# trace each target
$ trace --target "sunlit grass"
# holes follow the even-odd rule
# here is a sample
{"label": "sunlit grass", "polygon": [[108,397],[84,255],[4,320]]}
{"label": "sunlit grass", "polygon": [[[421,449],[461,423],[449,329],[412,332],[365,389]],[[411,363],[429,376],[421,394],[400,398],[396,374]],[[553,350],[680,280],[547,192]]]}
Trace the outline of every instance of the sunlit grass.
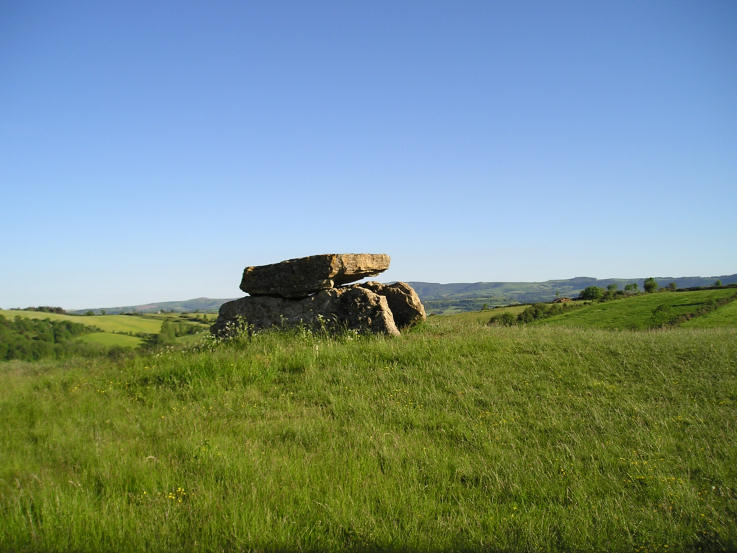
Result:
{"label": "sunlit grass", "polygon": [[661,306],[666,307],[673,317],[694,315],[710,301],[717,301],[737,295],[737,290],[730,288],[724,289],[707,290],[684,292],[665,292],[639,295],[627,298],[601,303],[597,303],[540,321],[536,324],[585,328],[622,329],[648,329],[652,324],[654,310]]}
{"label": "sunlit grass", "polygon": [[17,316],[36,319],[64,320],[95,327],[105,332],[120,332],[157,334],[161,327],[161,320],[156,318],[127,315],[96,315],[84,316],[20,310],[0,310],[0,314],[10,319]]}
{"label": "sunlit grass", "polygon": [[686,327],[701,328],[724,327],[737,327],[737,301],[734,301],[718,308],[714,311],[705,315],[686,321],[682,326]]}
{"label": "sunlit grass", "polygon": [[82,335],[75,340],[89,344],[105,347],[139,347],[143,342],[142,338],[135,336],[131,336],[123,334],[117,334],[106,332],[93,332],[93,333]]}
{"label": "sunlit grass", "polygon": [[172,350],[114,361],[98,360],[3,364],[0,370],[0,551],[326,550],[653,551],[735,550],[737,539],[737,332],[728,329],[619,332],[539,327],[492,328],[450,317],[432,317],[424,327],[397,338],[343,336],[332,340],[304,332],[270,333],[200,351]]}

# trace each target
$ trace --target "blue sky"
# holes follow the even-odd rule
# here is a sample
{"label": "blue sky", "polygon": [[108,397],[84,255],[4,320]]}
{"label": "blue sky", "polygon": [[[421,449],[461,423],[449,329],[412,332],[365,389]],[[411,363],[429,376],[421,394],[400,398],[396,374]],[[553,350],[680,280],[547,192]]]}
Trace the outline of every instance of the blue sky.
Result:
{"label": "blue sky", "polygon": [[529,281],[578,276],[617,277],[716,275],[737,273],[737,3],[733,2],[217,2],[0,2],[0,228],[3,238],[0,266],[0,306],[59,305],[68,308],[122,305],[204,296],[235,297],[243,266],[326,252],[387,252],[393,264],[381,279],[443,282]]}

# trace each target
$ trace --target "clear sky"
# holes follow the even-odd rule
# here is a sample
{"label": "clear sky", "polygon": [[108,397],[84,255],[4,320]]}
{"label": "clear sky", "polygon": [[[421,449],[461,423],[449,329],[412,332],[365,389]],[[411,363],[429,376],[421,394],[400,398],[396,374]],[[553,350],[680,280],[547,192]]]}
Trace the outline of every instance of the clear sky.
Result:
{"label": "clear sky", "polygon": [[237,297],[242,267],[327,252],[384,252],[392,255],[392,267],[380,279],[442,282],[531,281],[574,277],[708,276],[737,273],[737,1],[511,2],[473,1],[197,2],[45,2],[0,0],[0,306],[57,305],[68,308],[113,306],[198,297]]}

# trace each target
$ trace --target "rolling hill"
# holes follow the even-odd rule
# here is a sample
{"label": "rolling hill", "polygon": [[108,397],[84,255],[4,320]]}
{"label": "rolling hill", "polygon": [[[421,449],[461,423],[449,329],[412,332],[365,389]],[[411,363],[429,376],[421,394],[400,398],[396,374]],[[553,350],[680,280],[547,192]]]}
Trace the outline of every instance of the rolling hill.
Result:
{"label": "rolling hill", "polygon": [[[409,282],[419,295],[428,313],[447,314],[458,312],[478,310],[485,304],[489,307],[519,303],[530,303],[552,301],[556,296],[569,297],[577,296],[587,286],[598,286],[604,288],[611,284],[615,284],[622,290],[626,284],[636,283],[641,291],[645,279],[641,277],[629,279],[598,279],[591,277],[576,277],[570,279],[552,280],[541,282],[487,282],[442,284],[425,282]],[[680,288],[711,286],[719,279],[723,285],[737,283],[737,274],[707,277],[654,277],[660,287],[665,287],[673,281]]]}
{"label": "rolling hill", "polygon": [[[416,290],[428,313],[445,314],[480,310],[485,304],[490,307],[506,305],[552,301],[557,296],[576,297],[586,286],[597,286],[605,288],[611,284],[616,284],[621,290],[628,283],[637,283],[639,288],[643,289],[644,277],[628,279],[599,279],[591,277],[576,277],[569,279],[551,280],[540,282],[496,282],[450,283],[445,284],[410,280],[409,284]],[[111,307],[100,307],[68,311],[72,314],[85,314],[91,311],[94,314],[149,313],[169,312],[180,313],[216,313],[222,304],[236,298],[222,299],[200,297],[181,301],[154,302],[138,305]],[[664,287],[673,282],[680,288],[711,286],[718,279],[724,285],[737,283],[737,274],[705,277],[654,277],[660,286]]]}
{"label": "rolling hill", "polygon": [[[13,327],[8,333],[0,334],[0,346],[4,345],[3,340],[16,343],[10,352],[7,347],[0,349],[0,360],[20,358],[27,359],[32,355],[34,359],[46,356],[60,356],[72,354],[88,354],[115,348],[134,348],[146,345],[162,344],[185,343],[190,343],[197,340],[208,331],[213,315],[178,313],[125,315],[119,314],[93,315],[78,315],[40,311],[24,310],[0,310],[0,323]],[[24,319],[35,321],[50,321],[52,329],[47,325],[41,329],[53,334],[53,323],[68,322],[87,329],[82,335],[68,336],[61,340],[54,336],[39,337],[39,330],[29,326],[28,328],[15,322]],[[70,343],[40,349],[38,354],[26,350],[34,344],[17,345],[19,332],[26,339],[33,341],[48,341],[54,345],[62,341]],[[73,346],[72,341],[92,348],[81,349]]]}
{"label": "rolling hill", "polygon": [[201,297],[192,299],[179,301],[157,302],[139,305],[97,308],[91,308],[69,311],[73,314],[84,314],[90,311],[96,314],[100,314],[103,310],[107,314],[134,313],[157,313],[161,312],[192,313],[198,312],[207,313],[213,313],[218,311],[220,305],[235,298],[225,299],[219,299]]}
{"label": "rolling hill", "polygon": [[[595,303],[546,319],[542,319],[534,324],[583,328],[592,328],[618,330],[642,330],[689,323],[693,326],[705,327],[718,326],[737,326],[737,314],[734,310],[737,288],[722,288],[706,290],[646,294],[600,303]],[[727,305],[716,307],[723,302]]]}
{"label": "rolling hill", "polygon": [[0,314],[8,318],[19,316],[35,319],[66,320],[97,328],[103,332],[113,333],[144,334],[157,334],[161,327],[161,320],[158,319],[119,315],[105,315],[81,317],[77,315],[18,310],[0,310]]}

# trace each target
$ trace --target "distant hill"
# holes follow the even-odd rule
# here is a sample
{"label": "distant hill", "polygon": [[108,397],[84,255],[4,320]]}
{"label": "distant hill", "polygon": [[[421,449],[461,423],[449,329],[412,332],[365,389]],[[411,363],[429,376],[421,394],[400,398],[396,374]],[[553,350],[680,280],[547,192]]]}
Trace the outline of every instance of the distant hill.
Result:
{"label": "distant hill", "polygon": [[74,314],[84,314],[91,310],[95,314],[100,314],[103,310],[107,314],[134,313],[182,312],[197,312],[208,313],[217,312],[220,306],[231,299],[217,299],[201,297],[192,299],[180,301],[159,302],[140,305],[84,309],[68,312]]}
{"label": "distant hill", "polygon": [[[570,279],[552,280],[541,282],[487,282],[442,284],[423,282],[413,282],[409,283],[418,293],[428,313],[448,313],[478,310],[485,304],[489,307],[519,303],[530,303],[552,301],[556,296],[567,297],[575,297],[587,286],[597,286],[605,288],[611,284],[615,284],[622,290],[626,284],[637,283],[640,290],[644,287],[644,277],[628,279],[598,279],[591,277],[576,277]],[[653,277],[662,288],[674,281],[678,288],[686,288],[713,285],[716,280],[720,280],[723,285],[737,283],[737,274],[706,277]]]}
{"label": "distant hill", "polygon": [[[552,280],[541,282],[487,282],[442,284],[425,282],[409,282],[419,295],[428,313],[449,313],[479,310],[485,304],[489,307],[519,303],[529,303],[551,301],[557,296],[566,297],[576,297],[586,286],[599,286],[604,288],[611,284],[617,284],[620,290],[628,283],[637,283],[641,291],[644,286],[644,277],[628,279],[598,279],[591,277],[576,277],[570,279]],[[213,313],[218,311],[220,305],[232,299],[216,299],[202,297],[188,300],[151,303],[142,305],[83,309],[69,312],[75,314],[83,314],[89,311],[99,315],[103,310],[108,314],[131,313],[192,312]],[[737,283],[737,274],[706,277],[654,277],[662,288],[674,281],[678,288],[683,288],[713,285],[716,280],[720,280],[723,285]]]}

